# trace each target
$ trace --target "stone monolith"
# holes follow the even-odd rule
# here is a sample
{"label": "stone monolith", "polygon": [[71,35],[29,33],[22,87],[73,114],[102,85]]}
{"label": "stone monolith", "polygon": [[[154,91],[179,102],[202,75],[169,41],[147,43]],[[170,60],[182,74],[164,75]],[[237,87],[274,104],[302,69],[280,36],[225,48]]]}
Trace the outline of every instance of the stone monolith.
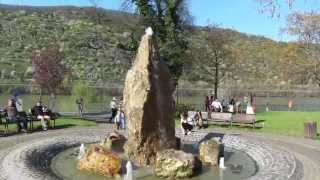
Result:
{"label": "stone monolith", "polygon": [[169,70],[165,62],[160,59],[153,43],[152,31],[149,27],[145,35],[142,37],[136,57],[132,67],[128,72],[126,77],[123,97],[124,95],[124,108],[126,116],[128,120],[128,140],[125,146],[125,154],[137,165],[142,166],[154,164],[157,152],[165,149],[174,148],[176,145],[175,135],[174,108],[174,101],[173,97],[174,87]]}

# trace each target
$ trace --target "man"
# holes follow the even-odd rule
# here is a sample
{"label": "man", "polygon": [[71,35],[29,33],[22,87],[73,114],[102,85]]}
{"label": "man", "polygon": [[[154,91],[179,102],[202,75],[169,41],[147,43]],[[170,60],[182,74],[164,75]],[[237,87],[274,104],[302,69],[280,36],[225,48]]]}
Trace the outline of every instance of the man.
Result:
{"label": "man", "polygon": [[43,107],[41,101],[37,102],[35,106],[31,110],[33,114],[37,117],[37,119],[41,120],[42,128],[45,131],[47,131],[48,124],[50,120],[50,118],[48,110],[46,107]]}
{"label": "man", "polygon": [[19,131],[27,132],[27,122],[26,118],[23,117],[18,114],[19,113],[14,102],[16,102],[12,99],[10,99],[9,98],[8,103],[7,107],[3,110],[6,112],[8,120],[12,122],[16,122],[18,127],[18,131],[21,132]]}
{"label": "man", "polygon": [[218,99],[217,97],[212,103],[211,105],[213,109],[214,112],[223,112],[223,108],[219,100]]}
{"label": "man", "polygon": [[109,121],[111,123],[115,116],[116,116],[117,112],[117,106],[116,99],[117,98],[113,97],[110,103],[111,115],[111,117]]}

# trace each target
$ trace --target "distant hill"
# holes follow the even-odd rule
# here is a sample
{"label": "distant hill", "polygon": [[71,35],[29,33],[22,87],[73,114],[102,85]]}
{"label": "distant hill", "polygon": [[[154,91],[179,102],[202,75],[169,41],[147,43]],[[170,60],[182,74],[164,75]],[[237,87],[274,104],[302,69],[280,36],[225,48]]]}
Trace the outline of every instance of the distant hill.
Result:
{"label": "distant hill", "polygon": [[[124,12],[84,7],[63,6],[51,7],[42,7],[22,6],[0,5],[0,82],[29,82],[32,78],[32,70],[30,58],[32,52],[52,44],[58,44],[65,55],[65,64],[72,70],[72,74],[68,77],[69,82],[88,78],[93,85],[104,85],[110,82],[122,82],[134,56],[132,38],[141,36],[138,32],[143,32],[141,27],[137,27],[138,16]],[[262,88],[277,86],[304,85],[315,85],[313,74],[309,69],[314,67],[308,64],[314,63],[305,52],[303,46],[293,43],[276,42],[263,37],[244,34],[228,29],[220,29],[231,38],[229,46],[234,54],[233,66],[228,69],[225,78],[221,81],[222,85],[232,84],[247,87],[252,86]],[[181,83],[191,85],[211,86],[210,78],[199,68],[196,57],[190,56],[185,59],[186,63],[184,74],[181,78]],[[189,54],[196,54],[198,44],[206,44],[201,35],[202,30],[199,26],[195,28],[189,35],[190,47]]]}

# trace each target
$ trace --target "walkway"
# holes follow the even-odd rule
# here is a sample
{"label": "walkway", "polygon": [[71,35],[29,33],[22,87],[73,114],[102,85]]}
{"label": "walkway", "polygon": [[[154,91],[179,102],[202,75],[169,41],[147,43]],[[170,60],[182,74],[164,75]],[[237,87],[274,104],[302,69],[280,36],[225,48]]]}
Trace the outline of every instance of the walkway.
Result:
{"label": "walkway", "polygon": [[[303,179],[308,180],[320,180],[320,142],[305,139],[265,134],[245,132],[238,132],[226,130],[204,129],[191,134],[186,136],[182,135],[182,139],[186,141],[197,139],[198,133],[209,133],[211,132],[227,134],[238,134],[249,139],[257,140],[265,143],[273,147],[280,148],[295,155],[297,159],[302,163],[298,165],[300,167]],[[84,134],[84,133],[89,135],[96,131],[102,132],[106,133],[112,131],[114,126],[109,124],[100,124],[96,127],[77,127],[65,129],[57,130],[52,130],[45,132],[37,132],[30,134],[24,134],[6,137],[0,137],[0,162],[6,157],[7,152],[13,149],[17,146],[24,144],[28,144],[28,142],[33,142],[50,137],[59,137],[63,135],[70,134],[76,134],[74,133]],[[181,135],[180,129],[177,129],[177,134]],[[0,177],[1,180],[1,174]]]}

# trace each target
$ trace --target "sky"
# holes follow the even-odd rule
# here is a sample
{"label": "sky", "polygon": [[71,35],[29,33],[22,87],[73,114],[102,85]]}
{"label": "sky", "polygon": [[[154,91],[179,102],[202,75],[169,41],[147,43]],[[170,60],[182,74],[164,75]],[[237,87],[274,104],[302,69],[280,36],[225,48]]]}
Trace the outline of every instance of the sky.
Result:
{"label": "sky", "polygon": [[[286,16],[293,11],[309,11],[313,10],[315,11],[320,10],[320,0],[295,0],[295,2],[291,8],[285,3],[288,0],[278,0],[280,17],[271,17],[271,15],[267,13],[259,13],[259,7],[262,7],[254,0],[188,0],[191,13],[194,18],[194,24],[197,25],[204,26],[209,23],[217,24],[222,27],[232,29],[249,34],[260,35],[279,41],[287,41],[294,40],[295,37],[290,36],[284,33],[281,33],[280,29],[286,26]],[[7,4],[24,5],[47,6],[64,5],[87,6],[93,5],[87,0],[0,0],[0,3]],[[99,6],[107,9],[119,10],[121,6],[121,0],[98,0],[100,2]]]}

